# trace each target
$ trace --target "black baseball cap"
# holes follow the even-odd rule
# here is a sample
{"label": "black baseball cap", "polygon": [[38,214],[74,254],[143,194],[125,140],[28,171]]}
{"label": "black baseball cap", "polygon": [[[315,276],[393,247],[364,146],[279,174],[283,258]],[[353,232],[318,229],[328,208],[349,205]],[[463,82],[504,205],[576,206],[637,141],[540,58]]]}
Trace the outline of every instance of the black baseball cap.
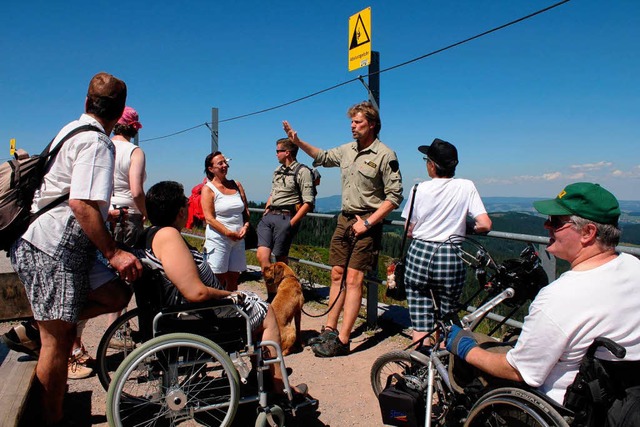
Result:
{"label": "black baseball cap", "polygon": [[453,144],[435,137],[431,145],[423,145],[418,147],[418,150],[425,155],[439,166],[448,169],[457,166],[458,162],[458,155],[457,150]]}

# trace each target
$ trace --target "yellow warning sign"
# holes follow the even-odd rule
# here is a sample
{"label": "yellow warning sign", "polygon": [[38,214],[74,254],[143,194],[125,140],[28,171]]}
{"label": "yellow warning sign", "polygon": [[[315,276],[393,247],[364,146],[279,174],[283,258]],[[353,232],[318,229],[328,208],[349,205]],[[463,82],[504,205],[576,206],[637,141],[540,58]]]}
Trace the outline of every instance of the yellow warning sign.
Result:
{"label": "yellow warning sign", "polygon": [[13,158],[16,148],[16,140],[12,138],[11,140],[10,138],[10,156],[12,156]]}
{"label": "yellow warning sign", "polygon": [[349,48],[348,53],[349,71],[355,70],[361,67],[368,66],[371,61],[371,8],[369,7],[353,15],[349,19]]}

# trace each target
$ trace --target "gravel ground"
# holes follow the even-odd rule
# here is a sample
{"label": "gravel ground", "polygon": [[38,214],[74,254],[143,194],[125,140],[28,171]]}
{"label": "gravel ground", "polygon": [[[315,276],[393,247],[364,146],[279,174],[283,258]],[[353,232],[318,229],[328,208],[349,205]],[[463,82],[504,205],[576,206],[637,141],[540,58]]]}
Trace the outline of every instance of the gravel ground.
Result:
{"label": "gravel ground", "polygon": [[[285,360],[287,367],[294,369],[290,379],[291,384],[306,383],[309,387],[309,393],[320,401],[318,412],[314,415],[288,422],[287,426],[382,426],[378,403],[370,386],[369,373],[374,360],[386,352],[403,348],[408,344],[407,331],[391,322],[382,322],[385,326],[372,331],[367,330],[364,324],[359,325],[353,333],[351,346],[352,352],[349,356],[323,359],[315,357],[310,348],[306,346],[301,352],[287,356]],[[69,380],[69,390],[65,402],[65,411],[68,417],[81,426],[107,426],[105,411],[106,392],[102,388],[96,375],[83,380]],[[86,348],[91,354],[95,354],[96,347],[105,328],[106,320],[103,316],[88,322],[83,338]],[[303,342],[318,334],[326,317],[312,318],[303,314],[302,321]],[[253,426],[255,418],[254,406],[241,405],[238,412],[236,425]],[[249,281],[241,284],[239,289],[245,289],[264,294],[262,282]],[[318,314],[326,310],[326,305],[312,302],[304,305],[307,312]],[[0,331],[4,332],[10,327],[11,323],[5,323],[0,326]]]}

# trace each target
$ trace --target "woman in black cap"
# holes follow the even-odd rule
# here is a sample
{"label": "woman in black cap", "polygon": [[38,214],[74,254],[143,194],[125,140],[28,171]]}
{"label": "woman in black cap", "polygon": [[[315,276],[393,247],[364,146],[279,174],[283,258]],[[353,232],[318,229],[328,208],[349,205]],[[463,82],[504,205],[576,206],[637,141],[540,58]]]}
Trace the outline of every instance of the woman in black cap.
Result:
{"label": "woman in black cap", "polygon": [[426,155],[425,159],[428,175],[432,179],[421,183],[417,186],[412,216],[408,218],[410,203],[406,204],[401,216],[407,220],[407,225],[413,239],[407,251],[405,279],[408,303],[412,322],[414,341],[423,338],[435,325],[433,296],[439,305],[441,313],[446,313],[455,307],[460,297],[465,280],[465,269],[462,261],[457,257],[454,246],[446,241],[452,235],[465,235],[467,215],[471,216],[475,223],[473,227],[474,232],[482,233],[490,231],[492,223],[472,181],[464,179],[454,179],[455,171],[458,161],[458,154],[456,148],[448,142],[436,138],[430,146],[419,146],[419,151]]}

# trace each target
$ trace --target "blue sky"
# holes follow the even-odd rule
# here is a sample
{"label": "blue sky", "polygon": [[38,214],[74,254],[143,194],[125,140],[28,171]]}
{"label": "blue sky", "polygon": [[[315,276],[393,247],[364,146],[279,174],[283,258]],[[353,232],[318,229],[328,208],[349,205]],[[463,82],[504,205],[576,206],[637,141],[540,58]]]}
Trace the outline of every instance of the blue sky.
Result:
{"label": "blue sky", "polygon": [[[148,185],[170,178],[184,183],[187,192],[203,178],[203,159],[210,150],[210,131],[204,126],[167,138],[148,141],[211,121],[211,107],[218,107],[220,120],[275,106],[352,79],[367,70],[347,71],[348,17],[366,7],[372,7],[372,48],[380,53],[382,69],[413,59],[552,5],[554,1],[526,0],[392,1],[347,1],[299,2],[289,1],[89,2],[26,1],[5,3],[0,20],[3,31],[0,41],[0,159],[8,158],[9,138],[16,138],[18,146],[37,153],[63,125],[81,115],[88,81],[97,71],[107,71],[127,81],[130,105],[138,110],[144,127],[140,135],[147,158]],[[381,139],[398,153],[407,192],[412,183],[426,179],[425,166],[417,147],[438,137],[453,142],[461,153],[457,176],[474,180],[482,196],[552,197],[567,183],[583,180],[602,183],[621,199],[638,200],[640,179],[640,83],[640,1],[573,0],[548,12],[476,40],[381,75]],[[274,141],[283,136],[281,120],[289,120],[302,138],[320,147],[329,148],[350,140],[347,107],[368,97],[363,85],[357,81],[281,109],[220,124],[220,149],[232,159],[230,175],[243,183],[251,200],[266,200],[276,162]],[[335,169],[323,169],[319,197],[340,194],[339,172]],[[298,159],[309,164],[311,160],[302,152]]]}

